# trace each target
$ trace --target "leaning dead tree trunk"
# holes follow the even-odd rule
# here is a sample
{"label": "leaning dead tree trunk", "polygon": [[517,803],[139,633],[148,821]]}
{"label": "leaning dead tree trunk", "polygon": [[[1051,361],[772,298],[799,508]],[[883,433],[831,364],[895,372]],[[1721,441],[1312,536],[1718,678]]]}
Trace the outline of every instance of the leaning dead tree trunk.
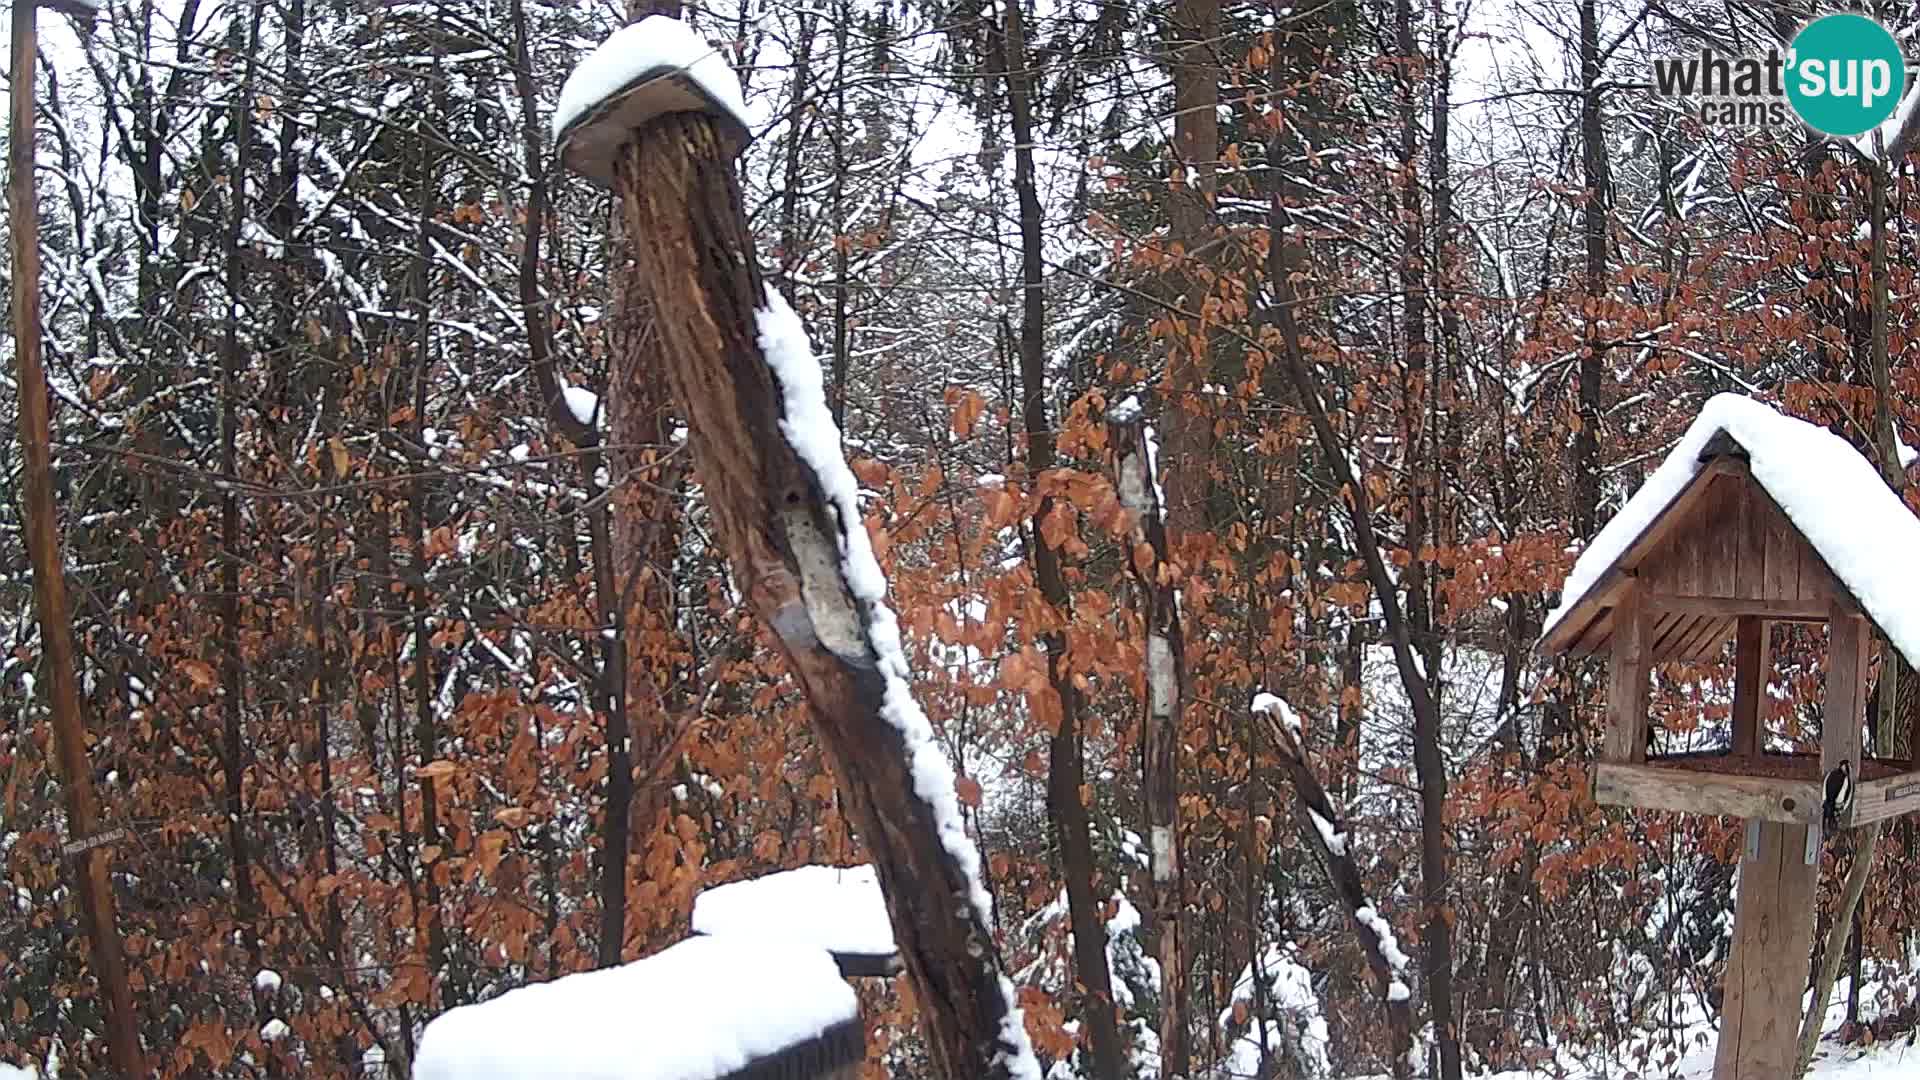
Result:
{"label": "leaning dead tree trunk", "polygon": [[1128,399],[1108,412],[1109,439],[1119,500],[1132,516],[1127,563],[1140,592],[1146,635],[1147,722],[1143,735],[1143,784],[1149,829],[1149,901],[1157,923],[1157,955],[1166,989],[1160,1023],[1163,1075],[1184,1075],[1187,1067],[1172,1064],[1188,1062],[1188,973],[1184,937],[1184,876],[1182,870],[1178,797],[1179,732],[1186,667],[1178,598],[1149,435],[1136,399]]}
{"label": "leaning dead tree trunk", "polygon": [[1264,719],[1282,766],[1293,787],[1296,820],[1300,833],[1313,849],[1325,875],[1351,919],[1377,987],[1386,1016],[1392,1049],[1391,1076],[1406,1078],[1413,1072],[1411,993],[1403,978],[1409,963],[1388,922],[1365,894],[1361,875],[1350,849],[1350,835],[1342,828],[1341,817],[1326,792],[1299,739],[1297,715],[1282,699],[1263,693],[1254,699],[1252,710]]}
{"label": "leaning dead tree trunk", "polygon": [[717,538],[728,559],[736,585],[772,633],[800,688],[850,814],[877,868],[937,1077],[1038,1080],[1039,1072],[991,931],[990,900],[978,851],[963,831],[952,770],[908,686],[899,630],[857,506],[857,485],[843,457],[818,367],[797,316],[762,280],[732,160],[744,136],[737,109],[716,98],[711,57],[678,22],[656,17],[621,32],[634,37],[609,43],[668,57],[563,128],[560,147],[568,162],[612,183],[648,294],[653,298],[663,372],[681,416]]}
{"label": "leaning dead tree trunk", "polygon": [[13,6],[8,199],[12,248],[12,308],[17,379],[19,436],[23,447],[25,532],[40,630],[57,768],[65,796],[69,841],[64,847],[74,866],[78,905],[89,946],[92,969],[105,1001],[106,1033],[113,1069],[126,1080],[145,1076],[109,867],[110,848],[100,829],[100,806],[93,787],[57,529],[51,462],[49,391],[41,356],[40,259],[35,185],[35,137],[36,5],[33,0],[17,0]]}

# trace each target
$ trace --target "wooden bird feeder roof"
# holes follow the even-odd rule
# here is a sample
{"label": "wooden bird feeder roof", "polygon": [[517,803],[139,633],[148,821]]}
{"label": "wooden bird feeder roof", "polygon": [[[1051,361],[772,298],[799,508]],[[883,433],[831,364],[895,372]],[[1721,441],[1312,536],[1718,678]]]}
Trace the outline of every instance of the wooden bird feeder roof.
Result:
{"label": "wooden bird feeder roof", "polygon": [[1786,621],[1824,621],[1835,599],[1871,619],[1915,668],[1920,668],[1920,577],[1910,569],[1920,545],[1920,519],[1916,519],[1864,458],[1835,435],[1739,395],[1715,397],[1662,466],[1592,541],[1569,576],[1560,606],[1549,617],[1540,647],[1547,652],[1586,655],[1606,652],[1612,638],[1615,608],[1629,582],[1637,580],[1664,608],[1651,652],[1653,660],[1702,659],[1716,655],[1742,614]]}
{"label": "wooden bird feeder roof", "polygon": [[[1913,664],[1920,667],[1920,576],[1912,568],[1920,550],[1920,523],[1863,457],[1837,436],[1741,396],[1715,397],[1662,465],[1588,546],[1569,576],[1560,607],[1549,617],[1540,647],[1550,653],[1608,656],[1611,668],[1607,741],[1595,774],[1595,798],[1605,803],[1813,825],[1816,841],[1822,819],[1824,778],[1845,761],[1857,783],[1855,803],[1838,818],[1845,827],[1920,809],[1920,773],[1909,763],[1862,759],[1861,737],[1872,624]],[[1717,659],[1730,637],[1735,641],[1736,680],[1731,745],[1723,751],[1648,760],[1647,697],[1653,664]],[[1765,735],[1765,700],[1770,672],[1768,627],[1775,622],[1825,623],[1831,632],[1820,756],[1771,753]]]}

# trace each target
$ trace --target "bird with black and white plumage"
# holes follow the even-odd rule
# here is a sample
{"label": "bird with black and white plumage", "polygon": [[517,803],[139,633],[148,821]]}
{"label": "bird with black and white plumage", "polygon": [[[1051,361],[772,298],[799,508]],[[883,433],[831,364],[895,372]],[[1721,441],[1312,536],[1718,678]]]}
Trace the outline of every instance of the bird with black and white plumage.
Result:
{"label": "bird with black and white plumage", "polygon": [[1837,766],[1828,772],[1825,781],[1825,795],[1823,807],[1823,822],[1825,830],[1829,833],[1837,832],[1841,818],[1850,815],[1854,797],[1855,787],[1850,760],[1842,760]]}

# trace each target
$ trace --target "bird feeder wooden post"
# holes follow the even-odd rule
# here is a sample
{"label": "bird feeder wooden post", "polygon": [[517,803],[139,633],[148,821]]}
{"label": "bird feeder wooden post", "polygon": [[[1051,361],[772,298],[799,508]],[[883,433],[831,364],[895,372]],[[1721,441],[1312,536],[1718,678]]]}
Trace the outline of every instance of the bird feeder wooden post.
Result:
{"label": "bird feeder wooden post", "polygon": [[[737,113],[690,67],[665,64],[639,72],[564,124],[556,146],[564,163],[612,189],[652,306],[659,339],[658,363],[688,430],[688,441],[717,541],[728,557],[735,585],[775,638],[801,690],[852,822],[870,850],[883,887],[902,962],[919,1006],[935,1076],[1004,1079],[1033,1064],[985,911],[976,857],[958,822],[951,792],[920,791],[924,755],[940,753],[929,732],[911,745],[895,718],[906,705],[875,647],[875,609],[856,592],[842,561],[849,531],[865,527],[827,499],[811,458],[803,459],[794,439],[826,435],[789,430],[789,405],[762,345],[760,318],[773,302],[762,280],[733,163],[748,134]],[[652,18],[622,32],[646,34],[651,23],[681,34],[681,26]]]}
{"label": "bird feeder wooden post", "polygon": [[[1861,457],[1835,437],[1749,400],[1717,398],[1668,462],[1589,545],[1541,642],[1545,652],[1608,658],[1607,723],[1592,794],[1601,804],[1738,817],[1747,821],[1714,1080],[1754,1080],[1792,1075],[1812,931],[1822,832],[1855,827],[1920,808],[1920,773],[1913,762],[1863,758],[1861,738],[1870,643],[1869,596],[1884,621],[1911,603],[1901,551],[1920,550],[1920,526]],[[1731,637],[1736,677],[1726,744],[1707,751],[1662,754],[1650,746],[1649,689],[1655,665],[1718,658]],[[1766,725],[1771,628],[1778,623],[1825,624],[1830,632],[1819,754],[1775,752]],[[1825,506],[1825,491],[1843,490],[1874,504],[1856,529],[1830,527],[1856,514],[1850,506]],[[1920,649],[1909,635],[1891,635],[1903,651]],[[1890,527],[1899,537],[1873,536],[1871,521]]]}

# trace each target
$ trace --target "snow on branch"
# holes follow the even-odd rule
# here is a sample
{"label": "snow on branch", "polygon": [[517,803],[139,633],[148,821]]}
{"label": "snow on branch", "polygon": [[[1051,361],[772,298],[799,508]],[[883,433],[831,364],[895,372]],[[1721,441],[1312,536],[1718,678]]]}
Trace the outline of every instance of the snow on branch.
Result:
{"label": "snow on branch", "polygon": [[[956,788],[956,774],[907,682],[909,670],[896,617],[885,601],[886,581],[877,561],[858,504],[858,484],[842,452],[840,432],[827,405],[823,374],[798,316],[776,289],[765,287],[765,305],[756,312],[758,343],[779,387],[782,400],[780,431],[813,476],[835,520],[841,576],[857,607],[860,635],[884,684],[880,716],[901,735],[916,794],[931,811],[942,846],[963,876],[974,918],[982,928],[992,927],[992,906],[978,849],[965,830]],[[998,979],[1005,1004],[1000,1033],[1005,1065],[1014,1078],[1040,1077],[1012,985],[1003,975]],[[820,641],[850,662],[867,662],[865,658],[846,655],[848,628],[837,627],[833,604],[807,597],[807,607]]]}
{"label": "snow on branch", "polygon": [[1397,1048],[1411,1047],[1410,989],[1406,977],[1411,960],[1399,945],[1394,929],[1365,892],[1348,833],[1339,825],[1342,819],[1307,756],[1301,739],[1303,727],[1296,711],[1284,699],[1262,691],[1253,697],[1249,709],[1264,720],[1295,791],[1296,821],[1318,855],[1322,868],[1351,918],[1380,987]]}

